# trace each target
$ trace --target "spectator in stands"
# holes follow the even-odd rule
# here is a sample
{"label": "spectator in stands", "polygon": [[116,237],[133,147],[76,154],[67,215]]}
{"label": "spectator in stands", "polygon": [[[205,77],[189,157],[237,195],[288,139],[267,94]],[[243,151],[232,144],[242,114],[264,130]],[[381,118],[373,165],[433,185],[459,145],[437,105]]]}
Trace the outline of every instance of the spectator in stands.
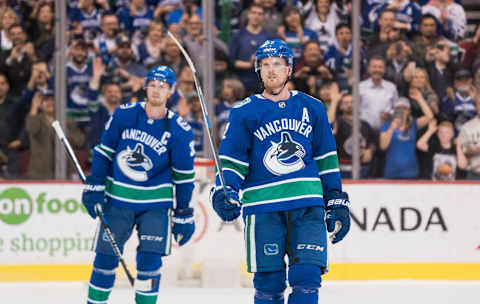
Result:
{"label": "spectator in stands", "polygon": [[430,14],[426,14],[422,16],[420,24],[420,29],[418,34],[413,39],[413,57],[415,61],[419,63],[424,62],[425,59],[427,46],[435,45],[439,38],[437,34],[437,25],[436,20],[434,16]]}
{"label": "spectator in stands", "polygon": [[22,92],[22,103],[25,108],[29,110],[32,99],[35,93],[42,92],[53,89],[53,78],[49,72],[47,63],[43,61],[38,61],[32,64],[32,69],[30,78],[27,85]]}
{"label": "spectator in stands", "polygon": [[163,33],[164,27],[162,22],[158,20],[153,20],[150,24],[147,35],[144,41],[140,43],[133,47],[133,49],[135,56],[141,64],[142,64],[149,70],[155,66],[157,62],[161,61],[161,56],[163,44],[163,40],[164,36]]}
{"label": "spectator in stands", "polygon": [[162,59],[159,65],[165,65],[169,67],[173,70],[176,75],[178,75],[182,69],[187,63],[173,39],[167,36],[164,40],[165,45],[163,50]]}
{"label": "spectator in stands", "polygon": [[136,95],[137,93],[141,93],[144,83],[144,78],[148,72],[146,68],[142,65],[134,62],[133,51],[131,47],[131,42],[128,37],[122,36],[119,40],[117,48],[115,52],[115,56],[111,61],[107,69],[105,80],[107,82],[114,82],[119,84],[122,89],[122,103],[131,102],[132,97],[136,96],[136,99],[140,98],[144,95]]}
{"label": "spectator in stands", "polygon": [[[334,133],[337,145],[340,172],[343,178],[352,178],[352,166],[353,144],[353,98],[351,93],[341,92],[339,94],[338,89],[330,91],[332,100],[328,109],[329,116],[334,119],[329,121],[333,126]],[[361,159],[360,178],[368,178],[370,174],[370,167],[376,148],[377,134],[365,121],[361,121],[360,130],[360,147]],[[337,118],[332,112],[337,110],[338,105],[340,105],[341,115]]]}
{"label": "spectator in stands", "polygon": [[305,44],[303,56],[295,66],[294,72],[293,83],[297,89],[312,95],[316,95],[317,92],[322,84],[333,79],[333,76],[324,63],[321,49],[318,41],[311,40]]}
{"label": "spectator in stands", "polygon": [[102,15],[101,24],[102,33],[96,37],[93,43],[94,48],[96,53],[102,58],[104,64],[108,65],[116,50],[118,42],[117,35],[119,31],[119,22],[117,16],[111,13]]}
{"label": "spectator in stands", "polygon": [[[200,74],[200,75],[204,75],[204,70],[206,58],[205,57],[204,47],[205,37],[203,34],[203,25],[200,16],[195,13],[188,18],[187,23],[187,34],[183,37],[183,42],[195,65]],[[224,54],[228,54],[228,46],[221,40],[214,36],[213,39],[214,49],[219,52],[223,52]]]}
{"label": "spectator in stands", "polygon": [[176,89],[180,92],[180,94],[186,98],[187,98],[196,94],[195,81],[194,83],[193,73],[190,67],[191,66],[185,65],[180,72],[178,77],[178,81]]}
{"label": "spectator in stands", "polygon": [[298,61],[301,57],[303,53],[304,46],[307,42],[311,40],[318,41],[318,37],[315,32],[307,28],[303,27],[303,22],[299,11],[297,7],[291,6],[286,6],[283,10],[283,25],[278,28],[278,34],[288,45],[292,51],[294,56],[294,64],[298,63]]}
{"label": "spectator in stands", "polygon": [[[53,179],[55,171],[55,155],[54,150],[55,134],[50,124],[55,120],[55,100],[52,91],[47,91],[43,93],[36,93],[33,99],[29,114],[26,119],[26,129],[29,135],[30,148],[29,155],[29,163],[27,173],[27,177],[33,179]],[[67,118],[67,131],[68,139],[73,148],[81,148],[85,142],[85,137],[76,124],[71,118]]]}
{"label": "spectator in stands", "polygon": [[173,33],[179,34],[186,26],[189,17],[195,14],[202,16],[202,10],[195,0],[183,0],[181,4],[175,9],[168,14],[166,18],[166,24],[168,29]]}
{"label": "spectator in stands", "polygon": [[452,0],[430,0],[427,4],[422,7],[422,13],[426,15],[428,13],[434,16],[439,22],[445,35],[448,38],[455,40],[459,40],[463,38],[465,34],[467,22],[466,15],[465,11],[462,6]]}
{"label": "spectator in stands", "polygon": [[425,69],[417,67],[414,65],[410,65],[404,72],[405,78],[410,79],[408,89],[404,92],[401,93],[401,95],[405,95],[409,97],[411,108],[412,117],[417,118],[423,115],[418,99],[424,99],[429,106],[432,110],[434,114],[438,114],[439,112],[438,96],[436,95],[431,86],[428,74]]}
{"label": "spectator in stands", "polygon": [[341,20],[337,13],[334,5],[331,0],[317,0],[316,3],[315,9],[312,9],[308,15],[305,19],[305,27],[306,27],[316,32],[318,36],[321,48],[324,53],[327,51],[329,45],[335,43],[335,29],[337,25]]}
{"label": "spectator in stands", "polygon": [[458,168],[467,170],[467,174],[466,178],[470,180],[480,180],[480,97],[477,95],[475,99],[476,105],[477,115],[461,127],[457,143],[457,154]]}
{"label": "spectator in stands", "polygon": [[32,39],[37,57],[40,59],[48,62],[53,57],[55,38],[54,18],[53,9],[52,3],[44,2],[37,2],[41,4],[39,4],[32,13],[33,19],[31,23],[31,27],[27,30],[29,35]]}
{"label": "spectator in stands", "polygon": [[441,38],[433,47],[427,47],[425,60],[427,64],[426,66],[432,86],[432,87],[439,99],[448,94],[453,100],[453,84],[455,69],[453,65],[450,61],[450,49],[447,41]]}
{"label": "spectator in stands", "polygon": [[[92,42],[101,31],[100,24],[101,26],[101,17],[103,13],[103,9],[96,9],[94,0],[78,0],[77,5],[70,10],[68,18],[71,24],[71,28],[76,28],[81,27],[83,35],[83,39],[88,42]],[[76,40],[81,37],[75,37]],[[108,3],[108,1],[104,1],[104,3]]]}
{"label": "spectator in stands", "polygon": [[[269,21],[264,23],[264,29],[272,34],[276,34],[279,28],[282,24],[282,19],[283,21],[282,15],[278,10],[276,6],[276,0],[253,0],[254,4],[264,7],[264,18]],[[240,24],[243,29],[248,23],[248,11],[244,10],[240,18]]]}
{"label": "spectator in stands", "polygon": [[10,94],[17,97],[21,96],[22,90],[27,84],[30,77],[31,64],[36,61],[36,57],[34,47],[32,43],[26,41],[26,34],[20,24],[13,24],[8,30],[13,46],[11,50],[2,52],[0,55],[0,71],[6,74],[11,85],[10,88]]}
{"label": "spectator in stands", "polygon": [[422,13],[420,6],[416,3],[410,0],[389,0],[384,4],[379,6],[375,9],[380,12],[386,9],[392,10],[395,14],[395,21],[393,27],[402,30],[411,34],[418,31]]}
{"label": "spectator in stands", "polygon": [[12,25],[17,24],[19,24],[20,20],[18,15],[16,13],[12,8],[6,8],[1,16],[1,21],[0,44],[0,52],[9,51],[13,46],[11,38],[9,33],[9,29]]}
{"label": "spectator in stands", "polygon": [[359,87],[360,100],[359,107],[359,111],[360,119],[367,121],[374,130],[378,132],[383,123],[390,120],[393,107],[398,98],[398,94],[396,86],[391,82],[384,79],[385,69],[385,60],[381,57],[372,57],[369,62],[368,69],[369,78],[360,82]]}
{"label": "spectator in stands", "polygon": [[433,114],[429,107],[424,100],[419,100],[424,115],[416,119],[411,116],[410,107],[410,103],[406,97],[400,97],[395,105],[393,119],[382,124],[379,142],[379,146],[381,150],[386,151],[384,173],[384,177],[388,179],[415,179],[419,176],[418,162],[416,154],[417,130],[424,128],[429,122],[433,118]]}
{"label": "spectator in stands", "polygon": [[148,32],[148,29],[153,19],[153,10],[147,6],[146,0],[131,0],[129,8],[124,8],[119,10],[117,14],[121,27],[129,32],[131,37],[134,44],[137,44],[144,40]]}
{"label": "spectator in stands", "polygon": [[17,175],[19,167],[17,149],[21,145],[18,139],[24,115],[24,111],[19,102],[10,95],[9,92],[10,85],[7,76],[4,74],[0,73],[0,152],[3,163],[7,158],[8,162],[6,167],[2,168],[0,175],[1,178],[15,178]]}
{"label": "spectator in stands", "polygon": [[[352,34],[350,27],[345,23],[339,23],[336,28],[336,39],[337,43],[330,45],[324,57],[326,64],[332,73],[334,78],[339,84],[342,89],[346,90],[351,87],[353,79],[352,80],[353,57]],[[361,71],[365,70],[366,62],[366,57],[364,52],[360,49],[361,61]]]}
{"label": "spectator in stands", "polygon": [[154,10],[154,20],[156,19],[161,20],[165,20],[167,15],[169,14],[176,9],[180,8],[183,1],[181,0],[154,0],[156,5],[155,9]]}
{"label": "spectator in stands", "polygon": [[457,163],[455,138],[454,137],[454,128],[452,123],[448,121],[444,121],[438,124],[436,120],[433,119],[429,122],[427,130],[420,138],[417,142],[417,148],[422,151],[428,154],[429,166],[428,165],[429,170],[426,174],[426,176],[434,180],[456,180]]}
{"label": "spectator in stands", "polygon": [[475,100],[476,92],[473,86],[473,82],[471,72],[465,69],[460,69],[455,74],[455,83],[454,81],[455,91],[454,96],[445,96],[440,105],[441,112],[448,119],[454,123],[456,131],[459,131],[462,125],[476,116],[476,111]]}
{"label": "spectator in stands", "polygon": [[370,58],[373,56],[386,56],[386,52],[392,42],[398,40],[400,37],[400,29],[395,26],[395,12],[390,9],[384,9],[380,14],[378,21],[379,29],[377,34],[370,36],[366,42],[366,49],[367,57]]}
{"label": "spectator in stands", "polygon": [[75,118],[75,122],[82,124],[82,127],[86,125],[89,121],[88,106],[87,108],[88,98],[88,85],[92,75],[92,65],[87,61],[88,49],[88,44],[83,40],[77,40],[72,43],[69,50],[70,54],[70,59],[67,63],[66,71],[67,81],[67,115]]}
{"label": "spectator in stands", "polygon": [[245,89],[242,83],[237,79],[234,78],[224,79],[222,86],[221,97],[221,101],[215,105],[216,127],[217,133],[216,142],[219,143],[224,133],[228,119],[230,111],[234,104],[244,99],[245,97]]}
{"label": "spectator in stands", "polygon": [[416,68],[411,65],[416,63],[411,61],[412,51],[411,47],[405,41],[401,40],[391,44],[387,51],[387,63],[386,70],[384,78],[394,83],[397,87],[397,91],[404,93],[406,90],[407,84],[403,75],[407,67],[409,67],[409,70]]}
{"label": "spectator in stands", "polygon": [[105,83],[100,87],[101,78],[105,71],[105,66],[103,63],[101,58],[98,57],[93,60],[93,76],[89,83],[89,92],[88,96],[89,100],[90,118],[90,132],[88,140],[88,145],[90,149],[92,149],[99,144],[106,124],[115,110],[122,103],[122,91],[119,85],[115,83]]}
{"label": "spectator in stands", "polygon": [[229,50],[229,55],[235,69],[235,73],[244,85],[249,95],[258,88],[258,77],[255,72],[254,68],[255,52],[258,47],[265,41],[272,38],[272,35],[263,28],[264,18],[264,7],[253,3],[248,10],[248,22],[246,27],[234,35],[231,42]]}

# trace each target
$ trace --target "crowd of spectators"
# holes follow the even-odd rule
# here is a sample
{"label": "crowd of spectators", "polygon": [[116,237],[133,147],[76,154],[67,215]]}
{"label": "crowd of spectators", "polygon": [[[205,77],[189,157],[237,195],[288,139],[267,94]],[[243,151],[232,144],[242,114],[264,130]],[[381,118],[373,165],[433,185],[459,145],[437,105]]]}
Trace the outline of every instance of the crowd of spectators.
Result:
{"label": "crowd of spectators", "polygon": [[[353,100],[351,0],[215,0],[214,65],[216,84],[214,95],[216,141],[220,139],[232,106],[247,96],[261,91],[261,84],[254,70],[254,52],[266,39],[281,38],[287,42],[294,54],[294,73],[288,84],[289,88],[303,91],[321,100],[325,105],[336,139],[342,176],[349,179],[352,174],[352,137],[353,105],[358,106],[360,117],[361,178],[416,179],[450,180],[461,179],[480,179],[480,27],[469,20],[463,5],[469,0],[365,0],[361,2],[361,80],[359,84],[360,100]],[[67,0],[68,23],[67,38],[68,43],[67,84],[67,126],[68,136],[76,150],[83,152],[82,163],[88,164],[88,151],[99,143],[102,130],[116,107],[122,103],[140,101],[145,98],[143,77],[153,66],[166,65],[173,69],[177,77],[177,87],[166,105],[190,123],[194,131],[198,156],[204,154],[202,113],[191,70],[174,41],[165,33],[168,29],[181,40],[201,74],[204,68],[202,7],[201,0]],[[49,179],[54,177],[54,139],[50,124],[55,118],[54,81],[55,21],[54,0],[0,0],[0,178],[11,179],[20,178]]]}

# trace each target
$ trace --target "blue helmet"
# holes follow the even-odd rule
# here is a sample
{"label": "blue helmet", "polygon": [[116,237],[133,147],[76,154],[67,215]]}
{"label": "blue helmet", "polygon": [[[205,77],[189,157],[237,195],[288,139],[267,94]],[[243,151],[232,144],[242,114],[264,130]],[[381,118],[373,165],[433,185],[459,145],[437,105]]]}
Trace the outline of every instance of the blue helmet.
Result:
{"label": "blue helmet", "polygon": [[265,58],[270,57],[281,57],[285,59],[290,67],[293,67],[293,54],[291,50],[287,44],[283,41],[279,39],[275,39],[271,40],[267,40],[256,50],[255,57],[256,55],[255,62],[255,71],[258,73],[260,70],[260,61]]}
{"label": "blue helmet", "polygon": [[176,82],[176,78],[174,73],[169,67],[165,66],[156,66],[156,67],[150,70],[145,78],[145,85],[146,87],[148,83],[153,80],[157,80],[159,81],[168,83],[172,88],[175,86]]}

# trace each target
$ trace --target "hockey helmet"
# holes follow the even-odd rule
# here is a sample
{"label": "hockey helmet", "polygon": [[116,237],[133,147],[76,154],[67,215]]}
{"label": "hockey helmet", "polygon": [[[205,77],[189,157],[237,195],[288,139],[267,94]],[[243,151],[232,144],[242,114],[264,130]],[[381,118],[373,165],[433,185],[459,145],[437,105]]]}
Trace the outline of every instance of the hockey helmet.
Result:
{"label": "hockey helmet", "polygon": [[145,84],[143,85],[147,86],[148,83],[153,80],[157,80],[159,81],[168,83],[171,86],[172,90],[175,86],[176,82],[176,78],[174,73],[169,67],[165,66],[156,66],[156,67],[150,70],[145,78]]}
{"label": "hockey helmet", "polygon": [[260,70],[260,63],[262,59],[269,57],[280,57],[284,58],[289,66],[293,68],[293,54],[291,50],[287,44],[283,41],[279,39],[275,39],[271,40],[267,40],[256,50],[255,57],[255,71],[258,73]]}

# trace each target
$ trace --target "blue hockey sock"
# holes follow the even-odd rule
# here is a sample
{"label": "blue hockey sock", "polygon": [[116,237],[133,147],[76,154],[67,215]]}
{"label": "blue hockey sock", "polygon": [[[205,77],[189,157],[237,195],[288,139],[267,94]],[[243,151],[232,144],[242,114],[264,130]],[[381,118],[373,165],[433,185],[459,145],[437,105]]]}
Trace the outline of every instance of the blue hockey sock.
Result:
{"label": "blue hockey sock", "polygon": [[112,290],[115,280],[115,270],[118,265],[118,258],[114,256],[105,255],[101,254],[97,254],[95,258],[94,265],[89,285],[87,303],[90,304],[107,303],[108,298]]}
{"label": "blue hockey sock", "polygon": [[292,288],[292,292],[293,293],[289,294],[288,300],[288,304],[317,304],[318,302],[318,288],[308,288],[294,287]]}
{"label": "blue hockey sock", "polygon": [[281,293],[273,294],[267,294],[257,290],[256,291],[254,299],[254,304],[282,304],[284,303],[284,299],[283,290]]}
{"label": "blue hockey sock", "polygon": [[288,279],[291,287],[292,287],[292,292],[288,298],[288,304],[318,304],[318,290],[321,286],[321,279],[322,271],[320,267],[316,265],[310,264],[294,264],[289,267]]}

